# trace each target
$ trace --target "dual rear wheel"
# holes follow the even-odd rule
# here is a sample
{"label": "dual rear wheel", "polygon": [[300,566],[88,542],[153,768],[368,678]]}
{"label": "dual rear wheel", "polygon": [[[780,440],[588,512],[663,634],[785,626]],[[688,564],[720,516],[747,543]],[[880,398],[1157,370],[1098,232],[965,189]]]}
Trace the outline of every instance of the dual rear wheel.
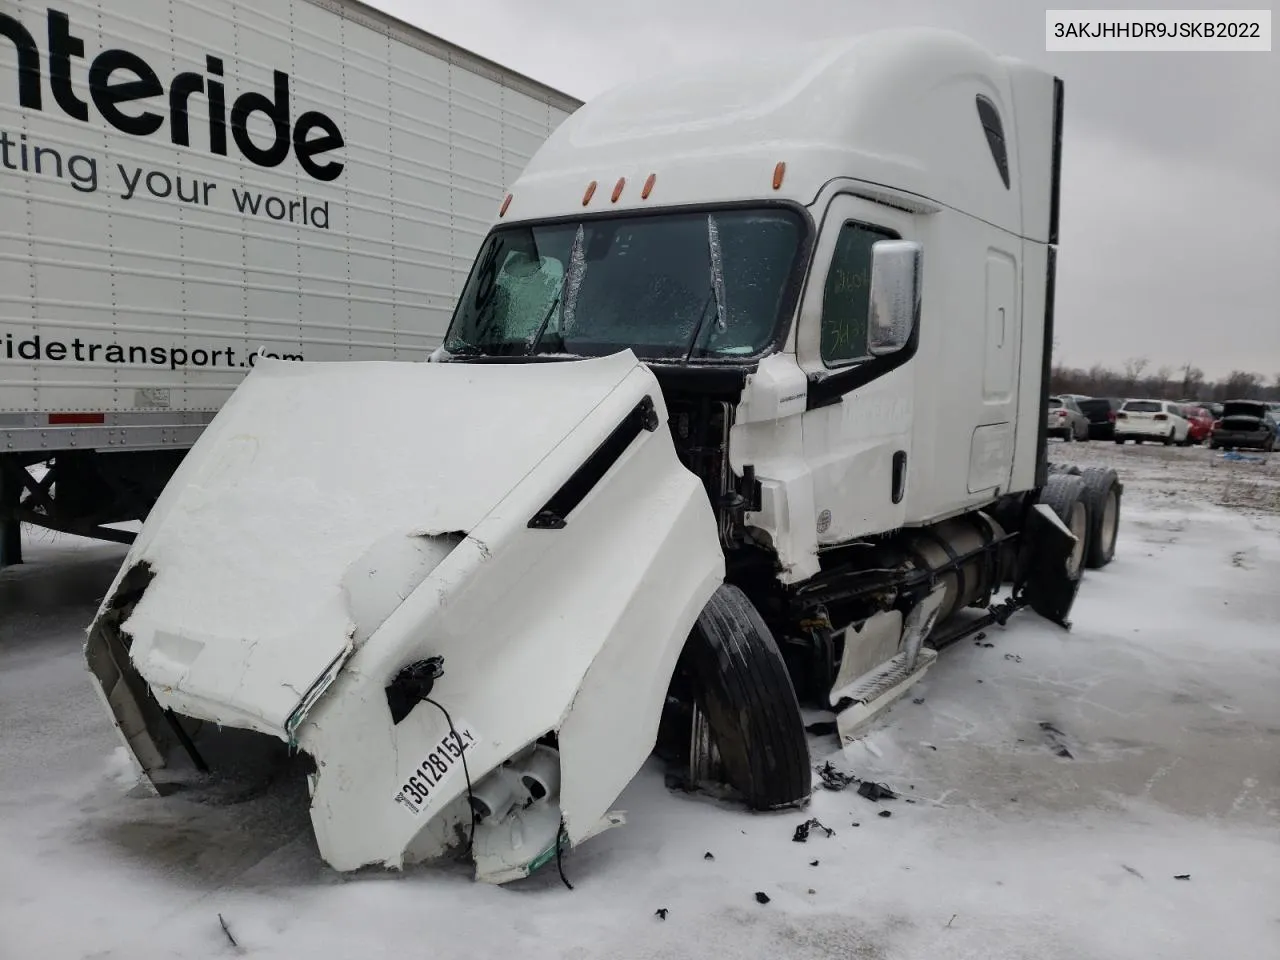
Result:
{"label": "dual rear wheel", "polygon": [[1075,540],[1068,546],[1044,523],[1029,525],[1026,531],[1027,597],[1032,609],[1049,620],[1065,625],[1086,569],[1102,569],[1114,558],[1118,530],[1122,487],[1114,470],[1106,467],[1071,468],[1052,471],[1038,501],[1049,507]]}

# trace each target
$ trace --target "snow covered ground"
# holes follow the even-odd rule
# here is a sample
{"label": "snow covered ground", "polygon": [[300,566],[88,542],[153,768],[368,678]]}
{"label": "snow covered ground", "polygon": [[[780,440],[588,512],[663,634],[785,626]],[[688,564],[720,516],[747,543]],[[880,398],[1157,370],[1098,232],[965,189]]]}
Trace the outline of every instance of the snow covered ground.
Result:
{"label": "snow covered ground", "polygon": [[[209,801],[132,799],[107,724],[81,664],[81,635],[124,549],[29,530],[28,565],[0,572],[0,959],[77,958],[478,958],[517,952],[523,958],[945,958],[1065,960],[1229,957],[1250,960],[1280,958],[1280,458],[1266,464],[1225,462],[1209,451],[1091,444],[1054,445],[1058,459],[1114,463],[1128,485],[1117,559],[1108,569],[1089,573],[1068,634],[1023,612],[1009,626],[947,650],[925,681],[847,758],[830,738],[814,737],[815,759],[890,785],[905,798],[875,803],[847,791],[818,790],[807,812],[760,816],[667,791],[657,768],[645,769],[620,801],[631,821],[566,856],[567,890],[554,869],[505,889],[477,885],[457,866],[337,876],[319,861],[309,831],[302,783],[283,782],[262,793]],[[793,842],[795,828],[810,816],[835,831]]]}

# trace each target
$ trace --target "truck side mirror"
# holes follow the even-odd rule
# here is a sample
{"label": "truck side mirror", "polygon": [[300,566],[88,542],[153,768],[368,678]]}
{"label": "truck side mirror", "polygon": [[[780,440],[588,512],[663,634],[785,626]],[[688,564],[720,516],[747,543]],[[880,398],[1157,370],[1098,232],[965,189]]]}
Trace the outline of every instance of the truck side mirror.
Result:
{"label": "truck side mirror", "polygon": [[867,349],[869,355],[877,357],[896,353],[905,347],[919,319],[921,303],[921,280],[922,246],[915,241],[884,240],[873,243]]}

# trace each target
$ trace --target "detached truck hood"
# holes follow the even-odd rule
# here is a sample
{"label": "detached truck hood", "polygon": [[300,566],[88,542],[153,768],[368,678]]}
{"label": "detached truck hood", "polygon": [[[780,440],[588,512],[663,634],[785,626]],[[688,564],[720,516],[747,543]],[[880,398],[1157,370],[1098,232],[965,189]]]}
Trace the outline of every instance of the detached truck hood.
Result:
{"label": "detached truck hood", "polygon": [[[676,458],[657,381],[630,352],[593,360],[523,364],[259,362],[188,454],[143,527],[90,630],[87,656],[105,702],[143,771],[152,774],[175,756],[160,711],[267,734],[297,745],[316,759],[311,814],[323,856],[338,869],[438,855],[470,816],[465,780],[452,774],[462,751],[475,784],[516,755],[537,766],[554,757],[556,794],[545,796],[522,835],[562,821],[571,843],[590,835],[653,747],[659,714],[678,651],[724,572],[714,515],[700,483]],[[519,874],[546,845],[513,844],[510,825],[492,824],[506,840],[476,835],[477,863],[500,879]],[[444,659],[429,702],[393,718],[386,689],[406,666],[435,657]],[[556,748],[533,745],[552,732]]]}

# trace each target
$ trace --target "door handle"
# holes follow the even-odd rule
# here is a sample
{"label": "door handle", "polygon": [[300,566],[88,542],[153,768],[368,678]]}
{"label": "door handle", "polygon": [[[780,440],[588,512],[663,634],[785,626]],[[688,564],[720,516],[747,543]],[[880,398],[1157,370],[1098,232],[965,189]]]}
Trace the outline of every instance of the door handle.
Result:
{"label": "door handle", "polygon": [[893,454],[892,467],[892,488],[891,495],[893,504],[897,504],[901,502],[905,493],[907,457],[906,451],[898,450]]}
{"label": "door handle", "polygon": [[1006,329],[1006,311],[1004,307],[998,307],[1001,324],[1001,330],[999,344],[999,348],[1003,348],[1005,343]]}

